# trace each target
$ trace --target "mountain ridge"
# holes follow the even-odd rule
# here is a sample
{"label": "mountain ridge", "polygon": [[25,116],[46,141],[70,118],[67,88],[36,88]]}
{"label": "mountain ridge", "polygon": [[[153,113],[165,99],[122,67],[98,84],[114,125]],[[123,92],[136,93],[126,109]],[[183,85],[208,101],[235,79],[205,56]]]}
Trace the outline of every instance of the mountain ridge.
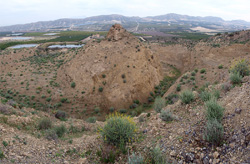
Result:
{"label": "mountain ridge", "polygon": [[99,25],[104,25],[118,23],[122,24],[141,23],[145,23],[162,22],[169,23],[190,24],[192,25],[197,23],[203,23],[214,24],[220,26],[226,26],[230,29],[250,29],[250,22],[242,20],[235,20],[227,21],[219,17],[209,16],[204,17],[198,16],[180,15],[182,14],[169,13],[169,14],[154,16],[141,17],[137,16],[127,16],[116,14],[107,15],[103,15],[88,17],[82,19],[80,18],[65,18],[49,21],[40,21],[31,23],[6,26],[1,26],[0,31],[47,31],[51,29],[66,28],[70,30],[80,26]]}

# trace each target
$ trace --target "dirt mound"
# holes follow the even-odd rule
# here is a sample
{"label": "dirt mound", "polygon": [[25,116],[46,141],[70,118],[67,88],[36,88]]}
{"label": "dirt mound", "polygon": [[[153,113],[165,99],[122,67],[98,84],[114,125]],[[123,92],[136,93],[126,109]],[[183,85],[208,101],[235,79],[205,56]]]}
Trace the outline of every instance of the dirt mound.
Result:
{"label": "dirt mound", "polygon": [[116,24],[112,26],[109,31],[106,38],[111,41],[116,41],[120,40],[124,38],[132,37],[132,34],[128,33],[120,24]]}
{"label": "dirt mound", "polygon": [[[92,41],[85,45],[84,50],[78,52],[75,58],[66,64],[62,66],[58,72],[58,79],[65,89],[64,90],[66,97],[72,96],[72,92],[80,92],[84,93],[84,98],[81,100],[83,104],[88,104],[88,106],[98,106],[102,108],[107,108],[111,107],[120,108],[127,108],[134,100],[138,100],[141,102],[146,102],[150,92],[154,90],[154,86],[158,84],[162,78],[160,65],[156,56],[144,45],[136,38],[119,25],[112,26],[106,40],[99,42]],[[69,87],[73,81],[77,85],[73,88]]]}

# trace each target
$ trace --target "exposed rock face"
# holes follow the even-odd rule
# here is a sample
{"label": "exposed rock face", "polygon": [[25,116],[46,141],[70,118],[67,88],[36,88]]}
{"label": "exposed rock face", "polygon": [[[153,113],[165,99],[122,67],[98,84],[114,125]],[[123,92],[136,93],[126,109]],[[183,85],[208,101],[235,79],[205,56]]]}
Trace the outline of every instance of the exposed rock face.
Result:
{"label": "exposed rock face", "polygon": [[117,41],[123,39],[121,38],[125,38],[132,37],[132,35],[125,30],[127,29],[124,29],[120,24],[116,24],[112,26],[109,31],[107,35],[107,39],[111,41]]}
{"label": "exposed rock face", "polygon": [[[70,96],[75,89],[80,92],[84,91],[84,98],[81,100],[83,104],[88,104],[88,106],[98,106],[104,109],[106,109],[112,106],[118,109],[122,108],[126,108],[133,103],[133,100],[138,100],[141,102],[146,102],[150,92],[154,90],[154,86],[159,84],[159,83],[162,78],[160,63],[155,55],[135,37],[129,33],[120,25],[116,25],[112,26],[107,37],[108,39],[104,40],[99,43],[95,42],[89,42],[71,61],[64,65],[58,73],[60,82],[65,86],[64,94]],[[73,89],[69,86],[72,81],[76,82],[76,87]]]}

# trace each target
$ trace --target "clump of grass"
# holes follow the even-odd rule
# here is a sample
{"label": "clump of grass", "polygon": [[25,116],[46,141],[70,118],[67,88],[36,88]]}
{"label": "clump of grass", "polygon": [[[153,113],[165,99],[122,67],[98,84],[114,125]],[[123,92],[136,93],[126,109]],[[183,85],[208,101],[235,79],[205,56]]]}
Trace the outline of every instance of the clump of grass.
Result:
{"label": "clump of grass", "polygon": [[76,84],[77,83],[73,82],[71,84],[71,88],[75,88]]}
{"label": "clump of grass", "polygon": [[239,72],[237,73],[231,73],[230,76],[230,81],[234,84],[240,84],[242,81],[242,77]]}
{"label": "clump of grass", "polygon": [[95,123],[96,121],[96,117],[89,117],[86,121],[86,122],[91,123]]}
{"label": "clump of grass", "polygon": [[144,162],[143,163],[144,159],[141,155],[142,154],[136,154],[133,152],[131,156],[128,157],[128,164],[143,164]]}
{"label": "clump of grass", "polygon": [[128,116],[118,113],[114,113],[109,115],[103,129],[100,129],[100,133],[104,141],[108,143],[108,144],[112,144],[118,146],[125,145],[134,141],[135,141],[136,133],[138,129],[137,128],[136,124],[130,116]]}
{"label": "clump of grass", "polygon": [[205,70],[204,68],[200,70],[201,75],[202,74],[206,72],[206,68]]}
{"label": "clump of grass", "polygon": [[193,101],[194,101],[195,97],[192,91],[188,90],[184,90],[186,91],[181,92],[180,97],[181,101],[185,104],[189,104],[190,103]]}
{"label": "clump of grass", "polygon": [[211,99],[212,98],[212,94],[211,93],[206,91],[202,91],[200,95],[201,100],[205,102]]}
{"label": "clump of grass", "polygon": [[163,164],[167,163],[167,159],[166,158],[163,154],[159,146],[158,145],[154,148],[153,149],[151,153],[151,163],[156,164]]}
{"label": "clump of grass", "polygon": [[221,63],[218,67],[218,69],[223,69],[223,65]]}
{"label": "clump of grass", "polygon": [[220,123],[223,117],[224,108],[218,104],[215,98],[213,98],[211,99],[205,103],[206,111],[206,116],[207,120],[210,120],[217,119]]}
{"label": "clump of grass", "polygon": [[170,110],[162,110],[160,116],[161,119],[166,122],[170,122],[170,121],[174,120],[174,117]]}
{"label": "clump of grass", "polygon": [[204,135],[205,140],[206,140],[211,143],[215,145],[218,145],[222,143],[223,139],[223,128],[222,124],[215,119],[212,119],[207,121],[206,127]]}
{"label": "clump of grass", "polygon": [[181,91],[181,85],[179,83],[176,88],[176,91],[179,91],[177,92]]}
{"label": "clump of grass", "polygon": [[40,130],[44,130],[49,129],[52,127],[52,121],[51,120],[47,118],[43,118],[43,119],[39,121],[38,125],[38,129]]}
{"label": "clump of grass", "polygon": [[58,137],[61,138],[67,131],[66,127],[63,125],[61,125],[54,128],[54,129]]}
{"label": "clump of grass", "polygon": [[162,108],[164,108],[166,105],[166,103],[164,99],[160,97],[158,97],[155,99],[154,106],[153,107],[156,112],[159,113],[161,112]]}

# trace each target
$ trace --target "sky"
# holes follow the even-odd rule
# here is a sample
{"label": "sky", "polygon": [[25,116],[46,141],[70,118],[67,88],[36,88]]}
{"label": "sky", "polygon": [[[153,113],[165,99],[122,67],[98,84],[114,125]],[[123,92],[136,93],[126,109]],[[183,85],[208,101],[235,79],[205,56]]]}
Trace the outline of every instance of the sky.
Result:
{"label": "sky", "polygon": [[62,18],[81,18],[100,15],[118,14],[128,16],[141,16],[139,17],[162,15],[172,13],[194,16],[217,16],[222,18],[225,20],[231,20],[240,19],[250,22],[250,0],[0,0],[0,26],[29,23],[40,21],[56,20]]}

